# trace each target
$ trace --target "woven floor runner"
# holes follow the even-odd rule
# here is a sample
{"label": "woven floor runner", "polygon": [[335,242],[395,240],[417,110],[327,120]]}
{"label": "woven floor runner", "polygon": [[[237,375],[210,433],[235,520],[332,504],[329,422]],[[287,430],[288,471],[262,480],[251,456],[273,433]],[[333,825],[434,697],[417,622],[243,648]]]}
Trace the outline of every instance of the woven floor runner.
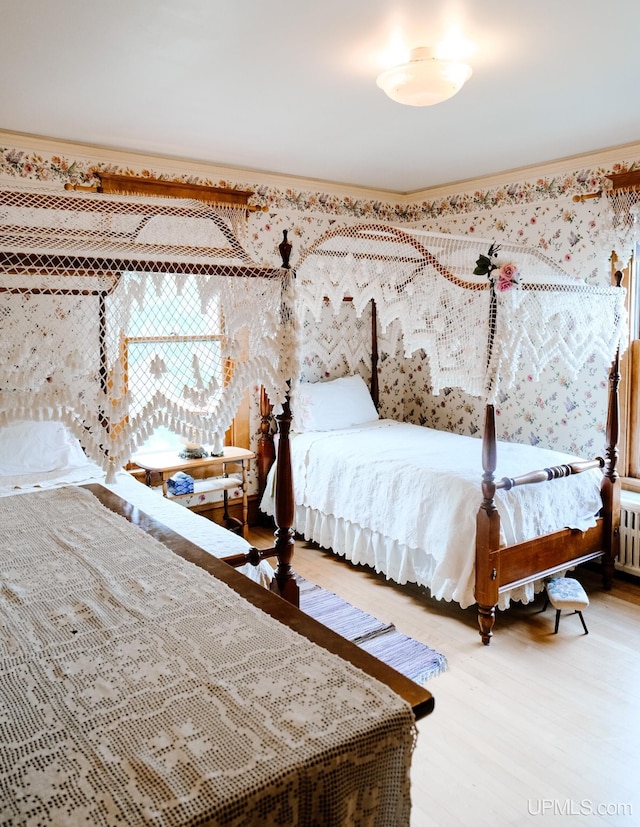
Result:
{"label": "woven floor runner", "polygon": [[300,608],[315,619],[342,636],[350,640],[376,657],[417,683],[422,685],[428,680],[444,671],[447,667],[445,656],[424,644],[399,632],[393,624],[385,623],[375,617],[352,605],[335,594],[305,579],[297,577],[300,590]]}

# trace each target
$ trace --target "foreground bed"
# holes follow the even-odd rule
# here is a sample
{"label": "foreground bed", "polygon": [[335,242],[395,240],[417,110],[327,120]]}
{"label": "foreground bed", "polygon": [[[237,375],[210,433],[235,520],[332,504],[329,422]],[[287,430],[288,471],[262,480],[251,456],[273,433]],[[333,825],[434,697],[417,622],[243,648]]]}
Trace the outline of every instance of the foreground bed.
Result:
{"label": "foreground bed", "polygon": [[[78,823],[248,824],[273,822],[293,824],[348,824],[353,810],[369,815],[375,824],[409,823],[408,770],[415,734],[411,707],[390,689],[277,621],[252,603],[284,607],[289,618],[300,613],[273,594],[176,535],[186,561],[130,520],[153,530],[166,541],[171,532],[104,488],[64,487],[0,499],[3,571],[1,694],[3,713],[0,811],[5,822]],[[129,521],[111,510],[122,507]]]}
{"label": "foreground bed", "polygon": [[0,684],[3,736],[0,746],[0,819],[1,823],[128,824],[350,824],[352,808],[368,815],[367,795],[383,802],[372,823],[409,823],[408,767],[415,735],[412,721],[430,712],[434,701],[428,692],[306,616],[270,591],[273,569],[264,561],[235,570],[220,558],[248,556],[252,548],[243,538],[163,497],[122,471],[111,484],[60,422],[25,421],[0,427],[0,572],[2,580]]}

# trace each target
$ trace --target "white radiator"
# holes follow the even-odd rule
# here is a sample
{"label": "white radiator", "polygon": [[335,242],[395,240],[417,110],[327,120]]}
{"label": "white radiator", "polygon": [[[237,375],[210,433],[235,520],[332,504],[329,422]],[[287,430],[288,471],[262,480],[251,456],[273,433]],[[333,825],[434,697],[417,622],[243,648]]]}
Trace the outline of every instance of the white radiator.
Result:
{"label": "white radiator", "polygon": [[621,510],[620,537],[620,552],[616,564],[616,568],[633,575],[640,576],[640,498],[636,499],[627,498],[623,495]]}

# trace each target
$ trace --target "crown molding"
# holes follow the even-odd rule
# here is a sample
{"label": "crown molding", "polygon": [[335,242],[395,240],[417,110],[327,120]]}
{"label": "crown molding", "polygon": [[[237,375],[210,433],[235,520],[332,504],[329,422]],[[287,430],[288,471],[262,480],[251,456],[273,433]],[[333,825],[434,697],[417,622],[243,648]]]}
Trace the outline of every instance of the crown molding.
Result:
{"label": "crown molding", "polygon": [[42,154],[62,155],[87,164],[106,164],[139,171],[150,170],[154,173],[176,179],[191,177],[218,182],[222,181],[251,189],[261,185],[283,190],[288,188],[304,192],[308,191],[380,202],[393,206],[405,207],[420,202],[472,191],[482,190],[575,172],[584,168],[610,170],[613,164],[640,160],[640,142],[628,144],[563,158],[540,164],[503,171],[499,173],[474,179],[468,179],[424,189],[403,193],[358,187],[328,181],[226,166],[190,159],[145,154],[22,133],[0,130],[0,142],[6,146]]}
{"label": "crown molding", "polygon": [[156,174],[164,175],[178,179],[187,176],[232,183],[250,189],[260,185],[283,189],[289,188],[301,191],[310,191],[342,196],[351,196],[357,199],[377,200],[388,202],[395,201],[398,196],[390,192],[310,178],[305,178],[244,168],[230,167],[192,159],[156,155],[116,149],[104,146],[80,143],[30,134],[0,130],[0,143],[41,154],[45,152],[54,155],[61,155],[91,164],[110,164],[125,168],[152,170]]}
{"label": "crown molding", "polygon": [[470,191],[483,190],[520,182],[574,172],[579,169],[604,167],[608,169],[612,164],[640,159],[640,143],[633,143],[554,160],[540,164],[507,170],[488,176],[472,179],[468,179],[404,194],[409,203],[422,200],[429,200]]}

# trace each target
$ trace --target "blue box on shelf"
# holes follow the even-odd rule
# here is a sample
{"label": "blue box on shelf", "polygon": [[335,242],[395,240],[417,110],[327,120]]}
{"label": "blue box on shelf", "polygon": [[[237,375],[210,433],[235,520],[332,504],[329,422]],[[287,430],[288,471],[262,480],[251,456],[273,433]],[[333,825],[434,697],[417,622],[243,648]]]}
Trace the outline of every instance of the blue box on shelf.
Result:
{"label": "blue box on shelf", "polygon": [[179,471],[167,480],[167,488],[168,492],[174,495],[188,494],[194,492],[194,479],[186,473]]}

